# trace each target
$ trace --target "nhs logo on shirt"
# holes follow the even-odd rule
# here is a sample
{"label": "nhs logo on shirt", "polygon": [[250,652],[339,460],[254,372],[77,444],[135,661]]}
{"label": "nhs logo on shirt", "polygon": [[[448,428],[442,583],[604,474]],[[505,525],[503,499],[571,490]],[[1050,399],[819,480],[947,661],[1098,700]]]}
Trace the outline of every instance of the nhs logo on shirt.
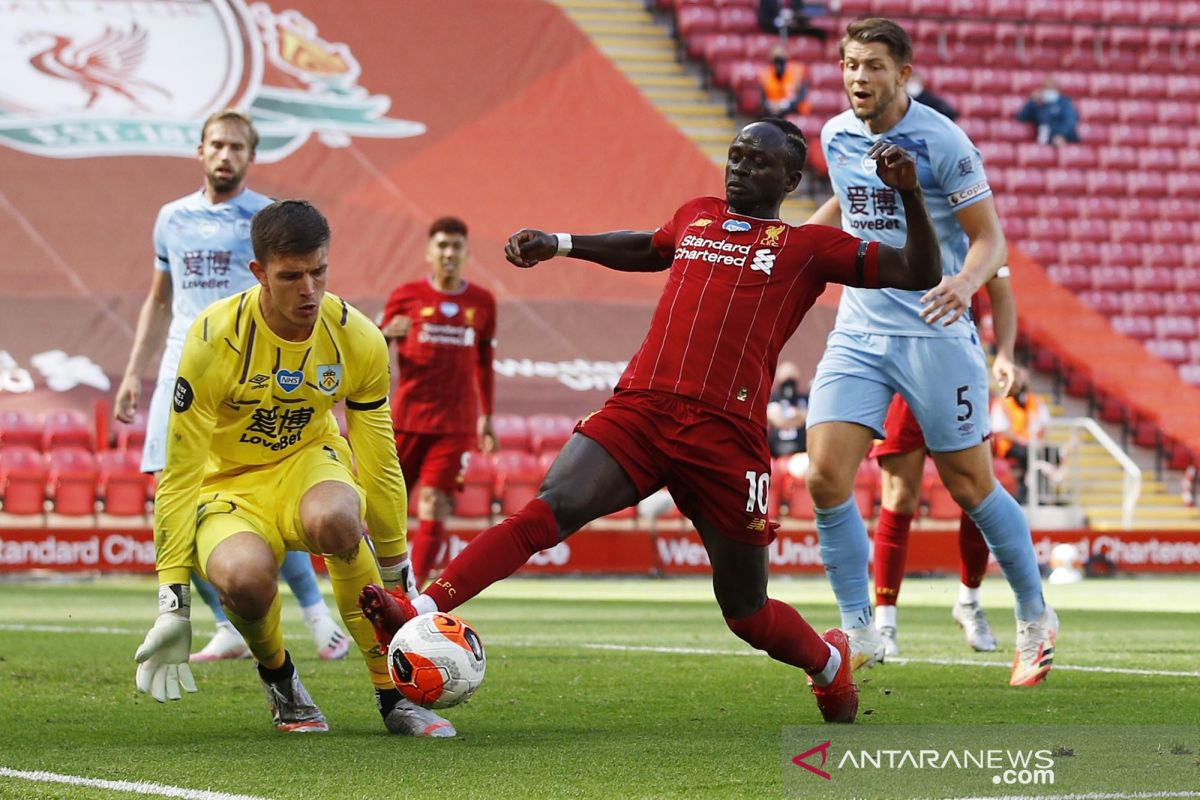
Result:
{"label": "nhs logo on shirt", "polygon": [[748,232],[751,228],[750,223],[740,220],[728,219],[723,222],[722,226],[723,230],[731,233]]}

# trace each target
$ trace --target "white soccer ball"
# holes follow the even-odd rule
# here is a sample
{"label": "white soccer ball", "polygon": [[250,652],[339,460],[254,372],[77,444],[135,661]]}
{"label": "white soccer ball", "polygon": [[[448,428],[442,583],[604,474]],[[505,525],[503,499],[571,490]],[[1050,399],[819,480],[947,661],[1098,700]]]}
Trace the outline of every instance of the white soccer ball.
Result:
{"label": "white soccer ball", "polygon": [[486,659],[483,643],[477,633],[465,620],[450,614],[435,612],[418,616],[408,622],[396,633],[388,647],[388,662],[392,679],[398,689],[412,702],[428,708],[447,708],[464,702],[478,689],[485,675]]}

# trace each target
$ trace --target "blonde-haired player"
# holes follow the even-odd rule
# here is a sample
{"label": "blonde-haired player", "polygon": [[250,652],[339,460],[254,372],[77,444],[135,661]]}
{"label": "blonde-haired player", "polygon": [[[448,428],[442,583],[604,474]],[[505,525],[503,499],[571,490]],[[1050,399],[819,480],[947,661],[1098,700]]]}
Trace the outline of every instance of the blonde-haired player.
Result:
{"label": "blonde-haired player", "polygon": [[[161,702],[196,688],[187,664],[191,634],[188,580],[193,569],[215,585],[232,621],[253,653],[276,728],[287,732],[326,731],[328,724],[300,680],[283,642],[276,574],[286,549],[323,554],[342,619],[362,653],[388,730],[406,735],[445,737],[456,734],[451,723],[403,699],[390,680],[386,659],[355,602],[363,586],[378,581],[411,587],[406,546],[406,490],[393,445],[388,400],[390,385],[387,343],[370,319],[326,291],[330,234],[326,219],[308,202],[289,200],[270,204],[255,215],[250,226],[257,286],[209,306],[194,322],[183,348],[169,422],[167,458],[156,500],[155,535],[159,581],[159,616],[137,652],[137,687]],[[358,473],[352,470],[350,450],[330,410],[343,399]],[[364,512],[380,562],[362,533]]]}

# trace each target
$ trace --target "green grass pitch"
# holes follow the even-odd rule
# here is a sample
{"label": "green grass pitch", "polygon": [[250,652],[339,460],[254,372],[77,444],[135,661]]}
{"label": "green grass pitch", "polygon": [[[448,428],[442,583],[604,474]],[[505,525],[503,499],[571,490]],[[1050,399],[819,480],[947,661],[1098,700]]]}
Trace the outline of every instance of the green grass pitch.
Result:
{"label": "green grass pitch", "polygon": [[[128,781],[259,798],[666,798],[780,798],[780,737],[785,726],[818,724],[820,718],[800,673],[754,653],[725,628],[705,580],[509,580],[495,586],[458,612],[474,624],[488,646],[488,677],[473,700],[447,712],[460,731],[456,740],[413,740],[386,736],[357,653],[342,662],[318,662],[294,602],[285,597],[285,631],[301,675],[332,726],[328,735],[285,735],[274,732],[250,661],[195,665],[199,693],[162,706],[134,691],[132,653],[155,616],[155,587],[151,577],[82,581],[0,581],[0,770],[43,771],[95,780]],[[1013,636],[1011,595],[1001,579],[988,578],[983,597],[1002,649],[989,655],[970,652],[949,615],[956,583],[948,579],[909,579],[900,600],[900,644],[907,663],[886,664],[861,674],[860,726],[1056,724],[1200,723],[1200,586],[1194,578],[1129,578],[1046,588],[1063,621],[1056,668],[1046,685],[1027,690],[1006,686]],[[771,594],[794,604],[819,631],[838,622],[830,591],[824,579],[775,579]],[[126,798],[142,796],[112,789],[39,782],[0,775],[0,798]],[[194,611],[197,648],[211,632],[211,615],[202,607]],[[1184,674],[1131,674],[1120,669]]]}

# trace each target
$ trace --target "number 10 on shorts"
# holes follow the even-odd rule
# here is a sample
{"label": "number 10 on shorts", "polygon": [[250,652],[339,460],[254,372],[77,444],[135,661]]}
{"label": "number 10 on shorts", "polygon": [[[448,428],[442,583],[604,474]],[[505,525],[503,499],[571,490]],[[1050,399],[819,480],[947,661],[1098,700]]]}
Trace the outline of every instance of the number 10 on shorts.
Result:
{"label": "number 10 on shorts", "polygon": [[749,493],[745,511],[752,513],[757,509],[758,513],[767,514],[770,477],[770,472],[759,473],[752,471],[746,471],[745,476],[749,485]]}

